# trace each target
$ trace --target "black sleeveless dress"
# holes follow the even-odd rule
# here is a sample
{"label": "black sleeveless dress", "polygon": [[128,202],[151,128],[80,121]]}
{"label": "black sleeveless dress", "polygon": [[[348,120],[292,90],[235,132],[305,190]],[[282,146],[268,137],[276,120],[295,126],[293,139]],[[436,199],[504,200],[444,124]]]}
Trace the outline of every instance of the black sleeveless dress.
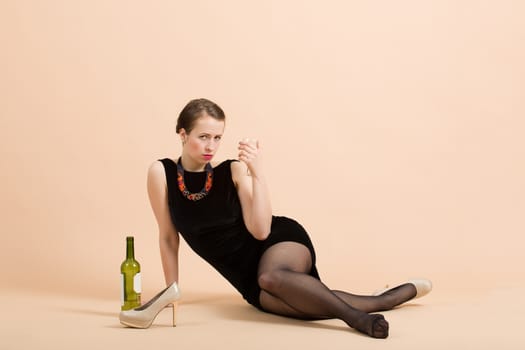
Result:
{"label": "black sleeveless dress", "polygon": [[[212,187],[207,196],[197,201],[191,201],[184,197],[178,188],[177,179],[177,168],[174,161],[168,158],[160,160],[164,166],[166,175],[168,191],[168,201],[172,222],[188,244],[196,253],[210,264],[236,288],[247,302],[260,309],[259,296],[261,290],[257,281],[257,272],[260,258],[266,249],[279,242],[288,241],[298,242],[304,245],[310,250],[312,258],[312,268],[309,275],[320,279],[315,265],[315,252],[309,236],[300,224],[289,218],[278,216],[272,216],[271,232],[266,240],[261,241],[254,238],[247,229],[244,222],[239,198],[231,174],[231,162],[236,160],[226,160],[214,168]],[[202,188],[205,181],[206,172],[194,172],[184,171],[184,181],[187,188],[192,193],[199,192]]]}

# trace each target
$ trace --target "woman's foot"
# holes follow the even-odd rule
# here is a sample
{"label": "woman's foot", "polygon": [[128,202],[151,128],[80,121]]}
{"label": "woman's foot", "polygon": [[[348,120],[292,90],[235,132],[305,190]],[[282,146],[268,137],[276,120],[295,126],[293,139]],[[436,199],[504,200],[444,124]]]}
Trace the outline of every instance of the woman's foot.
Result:
{"label": "woman's foot", "polygon": [[373,293],[374,296],[377,296],[389,293],[394,294],[393,292],[409,285],[410,287],[415,289],[415,293],[411,299],[416,299],[421,297],[429,293],[432,289],[432,282],[427,279],[412,279],[401,285],[391,288],[387,287],[383,289]]}
{"label": "woman's foot", "polygon": [[367,314],[362,316],[359,320],[353,327],[357,330],[370,336],[374,338],[379,338],[383,339],[388,337],[389,333],[389,325],[382,314]]}

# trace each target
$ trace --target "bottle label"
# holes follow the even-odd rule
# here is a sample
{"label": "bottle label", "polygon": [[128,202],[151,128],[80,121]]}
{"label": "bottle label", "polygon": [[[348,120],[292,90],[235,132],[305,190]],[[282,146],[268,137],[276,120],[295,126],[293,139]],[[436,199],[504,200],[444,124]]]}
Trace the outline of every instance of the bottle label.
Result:
{"label": "bottle label", "polygon": [[140,272],[134,275],[133,284],[133,288],[136,293],[141,293],[141,274]]}

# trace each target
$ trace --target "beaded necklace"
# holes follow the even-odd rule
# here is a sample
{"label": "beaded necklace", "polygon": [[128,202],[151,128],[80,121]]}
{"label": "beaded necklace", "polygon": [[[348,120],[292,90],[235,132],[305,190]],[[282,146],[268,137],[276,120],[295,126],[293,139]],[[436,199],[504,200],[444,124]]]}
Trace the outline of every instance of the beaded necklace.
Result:
{"label": "beaded necklace", "polygon": [[191,193],[186,187],[184,180],[184,170],[181,164],[181,157],[178,158],[177,165],[177,180],[179,189],[183,195],[185,197],[189,200],[193,201],[197,201],[207,196],[212,186],[213,180],[213,169],[209,162],[205,166],[206,176],[206,180],[203,188],[200,192],[196,193]]}

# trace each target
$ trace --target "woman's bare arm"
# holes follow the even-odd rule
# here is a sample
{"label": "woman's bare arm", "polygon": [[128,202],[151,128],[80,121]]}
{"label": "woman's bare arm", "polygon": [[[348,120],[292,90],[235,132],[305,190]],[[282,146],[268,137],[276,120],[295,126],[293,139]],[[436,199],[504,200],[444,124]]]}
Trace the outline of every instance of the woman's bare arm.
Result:
{"label": "woman's bare arm", "polygon": [[179,273],[178,266],[179,235],[171,219],[169,211],[167,195],[167,185],[164,167],[161,162],[157,161],[150,166],[148,171],[147,184],[148,194],[151,206],[155,216],[158,225],[159,237],[159,243],[161,258],[166,284],[168,285],[174,282],[178,282]]}
{"label": "woman's bare arm", "polygon": [[242,162],[232,162],[231,167],[233,180],[236,185],[242,208],[243,218],[248,230],[256,239],[263,240],[267,238],[270,232],[272,219],[272,211],[269,193],[264,175],[262,169],[259,145],[258,142],[242,141],[239,144],[239,160]]}

